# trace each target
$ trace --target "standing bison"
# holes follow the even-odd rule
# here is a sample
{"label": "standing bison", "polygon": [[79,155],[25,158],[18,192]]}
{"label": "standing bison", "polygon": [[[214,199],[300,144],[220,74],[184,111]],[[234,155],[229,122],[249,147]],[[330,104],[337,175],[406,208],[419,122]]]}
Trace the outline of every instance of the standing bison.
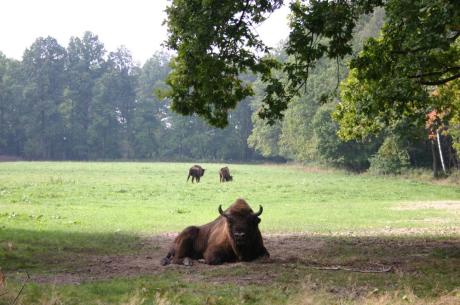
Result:
{"label": "standing bison", "polygon": [[188,182],[191,175],[192,179],[192,183],[193,183],[195,179],[198,184],[200,181],[200,177],[202,177],[204,175],[205,169],[204,169],[199,165],[194,165],[189,169],[189,173],[187,178],[187,182]]}
{"label": "standing bison", "polygon": [[233,178],[230,174],[229,168],[228,167],[224,167],[220,169],[219,174],[220,178],[220,182],[225,182],[232,181],[233,179]]}
{"label": "standing bison", "polygon": [[259,211],[254,213],[244,199],[238,199],[224,212],[220,205],[218,209],[220,216],[210,223],[200,226],[191,226],[186,228],[176,237],[170,250],[166,256],[161,261],[162,265],[167,265],[171,263],[188,265],[192,264],[191,259],[204,259],[205,263],[213,265],[221,264],[226,262],[245,261],[250,261],[260,257],[269,257],[269,253],[264,246],[262,237],[258,226],[263,209],[261,205]]}

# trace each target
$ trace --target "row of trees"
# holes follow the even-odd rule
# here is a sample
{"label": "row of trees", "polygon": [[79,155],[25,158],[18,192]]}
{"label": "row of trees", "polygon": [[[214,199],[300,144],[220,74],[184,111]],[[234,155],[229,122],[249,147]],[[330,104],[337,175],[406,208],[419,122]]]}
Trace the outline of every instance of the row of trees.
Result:
{"label": "row of trees", "polygon": [[[171,99],[173,108],[183,114],[196,113],[215,126],[226,126],[228,111],[245,97],[256,96],[258,117],[269,123],[272,127],[256,120],[254,131],[249,139],[249,144],[265,155],[279,155],[299,160],[323,160],[357,169],[368,168],[380,172],[396,172],[410,164],[421,165],[432,163],[436,175],[440,164],[445,173],[449,167],[456,167],[457,157],[454,147],[459,147],[460,104],[458,98],[458,83],[460,79],[460,2],[452,0],[413,1],[409,0],[275,0],[259,1],[251,0],[231,1],[173,0],[167,10],[168,39],[167,46],[177,52],[167,82],[169,89],[165,95]],[[283,4],[290,7],[290,34],[281,53],[274,57],[254,29]],[[374,39],[362,34],[362,16],[372,14],[376,19],[384,10],[385,16],[381,32]],[[340,90],[324,90],[319,88],[333,79],[331,69],[335,63],[338,68],[336,84],[346,76]],[[238,76],[245,73],[253,73],[259,76],[258,86],[242,81]],[[345,67],[340,67],[340,61],[348,61]],[[215,99],[216,92],[223,98]]]}
{"label": "row of trees", "polygon": [[[360,139],[343,139],[339,137],[340,126],[334,118],[337,107],[341,99],[337,95],[339,82],[345,79],[349,73],[348,65],[349,56],[342,61],[338,62],[334,60],[325,58],[320,59],[309,73],[309,78],[304,90],[301,95],[292,99],[283,113],[283,119],[270,126],[256,114],[253,115],[254,129],[248,140],[249,145],[265,156],[280,156],[284,158],[300,161],[318,161],[358,171],[367,169],[372,165],[372,169],[378,172],[390,172],[395,173],[408,166],[429,166],[432,159],[431,151],[425,127],[417,128],[406,134],[404,144],[399,139],[402,134],[396,130]],[[377,36],[383,23],[384,13],[383,9],[378,9],[372,14],[363,16],[360,20],[355,31],[352,46],[355,54],[360,53],[362,42],[369,38]],[[256,93],[254,100],[255,109],[259,109],[263,103],[264,94],[262,81],[255,85]],[[281,48],[276,59],[282,62],[290,59]],[[396,145],[390,150],[386,149],[391,137],[393,145],[394,139],[398,139]],[[381,157],[378,153],[380,147],[385,156]],[[388,159],[391,164],[386,164]]]}
{"label": "row of trees", "polygon": [[207,159],[248,160],[258,156],[246,145],[246,140],[252,129],[251,114],[248,102],[243,102],[231,115],[229,127],[222,130],[209,127],[196,116],[180,116],[170,111],[170,103],[166,100],[160,100],[154,92],[164,85],[164,80],[169,71],[169,55],[162,53],[156,54],[141,67],[134,63],[129,51],[123,47],[108,53],[96,35],[88,32],[81,37],[72,37],[66,49],[51,37],[37,39],[25,52],[21,61],[9,59],[0,53],[0,155],[12,155],[30,159],[62,160],[66,159],[83,160],[128,158],[133,159],[163,159],[168,160]]}
{"label": "row of trees", "polygon": [[[97,36],[89,32],[80,37],[72,37],[66,49],[50,37],[37,39],[25,52],[21,61],[9,59],[0,54],[0,155],[13,155],[29,159],[80,160],[115,159],[186,160],[216,160],[245,161],[264,158],[326,163],[354,170],[370,169],[380,173],[396,173],[409,166],[433,166],[437,173],[441,163],[447,168],[458,166],[454,148],[460,141],[455,141],[455,120],[451,120],[448,135],[445,121],[453,117],[446,115],[447,110],[432,113],[432,117],[421,124],[413,119],[417,112],[410,112],[408,117],[395,119],[395,123],[378,130],[371,129],[380,119],[362,104],[363,81],[358,81],[355,69],[349,73],[350,59],[369,51],[361,52],[363,43],[371,37],[377,37],[384,22],[384,9],[376,9],[357,20],[350,46],[352,54],[339,61],[325,57],[319,58],[308,70],[308,79],[300,93],[294,95],[281,113],[283,121],[271,120],[268,116],[266,83],[277,79],[289,83],[289,79],[280,72],[272,73],[268,80],[262,73],[239,73],[236,81],[232,77],[234,70],[228,70],[228,94],[240,97],[230,86],[238,85],[240,89],[253,91],[251,96],[244,99],[232,110],[235,99],[217,91],[203,99],[199,99],[200,90],[211,90],[215,85],[227,90],[224,83],[200,84],[210,75],[202,75],[203,80],[193,79],[187,90],[178,90],[184,85],[180,57],[172,59],[165,53],[157,53],[141,67],[134,63],[129,51],[123,48],[108,53]],[[264,69],[275,63],[292,64],[295,56],[281,44],[257,69]],[[457,82],[447,88],[431,91],[440,99],[459,100],[460,91]],[[225,121],[228,125],[224,129],[214,128],[207,123],[219,125]],[[214,106],[206,103],[211,96],[215,102]],[[195,102],[201,105],[192,112]],[[185,98],[195,96],[189,104]],[[359,106],[364,112],[353,111]],[[173,109],[187,115],[178,115]],[[384,92],[380,87],[374,92]],[[175,94],[170,88],[180,91]],[[337,87],[342,80],[342,88]],[[171,67],[177,70],[171,73]]]}

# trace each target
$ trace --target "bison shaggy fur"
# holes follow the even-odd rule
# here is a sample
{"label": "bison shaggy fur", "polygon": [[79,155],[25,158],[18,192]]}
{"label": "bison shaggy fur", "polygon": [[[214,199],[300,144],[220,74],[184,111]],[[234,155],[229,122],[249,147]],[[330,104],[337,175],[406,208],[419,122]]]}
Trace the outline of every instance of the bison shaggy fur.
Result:
{"label": "bison shaggy fur", "polygon": [[198,184],[200,182],[200,178],[204,175],[205,169],[203,168],[199,165],[194,165],[189,169],[189,173],[187,178],[187,182],[188,182],[190,177],[192,177],[192,183],[193,183],[195,179]]}
{"label": "bison shaggy fur", "polygon": [[233,180],[233,176],[230,175],[230,172],[228,167],[222,167],[219,172],[220,182],[226,182],[231,181]]}
{"label": "bison shaggy fur", "polygon": [[244,199],[237,199],[227,210],[223,211],[220,205],[218,209],[220,216],[213,221],[201,226],[191,226],[184,229],[175,239],[168,253],[161,261],[162,265],[168,265],[169,263],[190,265],[192,259],[204,259],[205,263],[213,265],[220,264],[227,262],[246,261],[250,261],[262,257],[269,257],[269,253],[264,246],[262,236],[258,226],[263,209],[261,205],[255,214]]}

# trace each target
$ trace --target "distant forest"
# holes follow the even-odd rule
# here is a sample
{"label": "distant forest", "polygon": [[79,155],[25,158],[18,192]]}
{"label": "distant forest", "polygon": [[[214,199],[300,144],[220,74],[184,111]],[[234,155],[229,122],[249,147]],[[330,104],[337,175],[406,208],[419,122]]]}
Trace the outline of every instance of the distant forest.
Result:
{"label": "distant forest", "polygon": [[171,112],[168,101],[159,99],[154,92],[164,86],[163,80],[170,70],[168,55],[162,53],[154,54],[141,68],[134,63],[129,50],[120,48],[113,52],[107,52],[96,34],[87,32],[81,37],[72,37],[66,49],[51,37],[39,38],[25,51],[21,61],[11,60],[0,54],[0,155],[20,157],[29,160],[102,160],[125,159],[180,160],[251,160],[260,156],[247,146],[247,139],[252,130],[250,101],[232,112],[231,125],[224,130],[211,128],[195,116],[184,117]]}
{"label": "distant forest", "polygon": [[[239,104],[229,115],[229,125],[224,129],[213,128],[196,116],[181,116],[171,111],[169,101],[158,97],[157,92],[166,86],[164,81],[170,70],[168,53],[156,53],[141,67],[134,62],[128,49],[122,47],[113,52],[108,52],[96,34],[87,31],[82,37],[72,37],[67,47],[62,47],[53,37],[39,38],[26,50],[21,61],[6,58],[0,51],[0,155],[17,157],[29,160],[179,160],[186,161],[197,160],[241,162],[265,159],[323,163],[355,170],[365,170],[372,166],[395,171],[382,165],[382,153],[392,151],[392,156],[396,155],[396,172],[405,167],[430,167],[437,156],[430,145],[426,129],[406,130],[399,134],[382,134],[363,142],[342,140],[337,136],[338,124],[331,118],[338,101],[337,93],[339,82],[348,75],[347,58],[341,62],[323,59],[316,65],[303,96],[292,101],[284,114],[284,120],[270,126],[255,114],[261,105],[262,84],[256,75],[241,75],[242,80],[255,83],[255,95]],[[354,52],[359,52],[364,40],[378,35],[383,22],[384,10],[376,10],[373,14],[362,18],[355,35]],[[446,162],[449,167],[456,166],[455,153],[446,139],[442,145],[446,153]],[[288,60],[281,46],[272,53],[282,60]]]}

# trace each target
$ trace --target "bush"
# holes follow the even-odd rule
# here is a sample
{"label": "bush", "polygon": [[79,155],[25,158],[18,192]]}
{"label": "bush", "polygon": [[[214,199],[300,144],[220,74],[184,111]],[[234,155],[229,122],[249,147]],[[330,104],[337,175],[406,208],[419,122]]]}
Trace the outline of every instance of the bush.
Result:
{"label": "bush", "polygon": [[387,137],[377,152],[370,160],[370,164],[369,172],[376,174],[400,174],[404,170],[408,168],[410,164],[408,151],[400,145],[395,137]]}
{"label": "bush", "polygon": [[366,170],[369,166],[369,157],[376,151],[379,144],[379,141],[375,139],[370,139],[365,142],[359,142],[354,140],[346,141],[340,139],[337,134],[339,127],[337,123],[333,119],[331,115],[332,111],[336,108],[334,104],[325,104],[319,108],[314,117],[312,126],[315,134],[316,151],[320,160],[328,164],[355,171],[361,171]]}

